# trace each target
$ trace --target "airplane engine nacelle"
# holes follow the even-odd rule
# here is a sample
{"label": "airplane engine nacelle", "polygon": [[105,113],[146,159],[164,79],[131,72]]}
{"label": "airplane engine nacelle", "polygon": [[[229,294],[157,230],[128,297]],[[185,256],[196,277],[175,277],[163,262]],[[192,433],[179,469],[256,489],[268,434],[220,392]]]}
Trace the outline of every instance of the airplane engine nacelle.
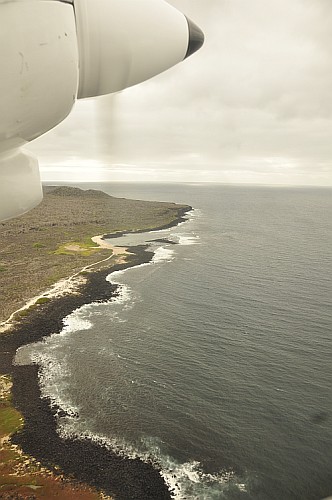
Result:
{"label": "airplane engine nacelle", "polygon": [[197,27],[180,12],[164,1],[156,0],[74,0],[75,13],[77,25],[79,56],[80,61],[78,98],[94,96],[116,92],[146,80],[162,72],[180,62],[189,54],[190,48],[203,41],[202,33],[198,31]]}
{"label": "airplane engine nacelle", "polygon": [[163,0],[0,0],[0,65],[1,69],[0,88],[0,221],[26,212],[42,200],[42,192],[37,158],[19,148],[57,125],[69,114],[76,99],[116,92],[146,80],[183,60],[194,52],[202,45],[204,37],[199,28],[182,14]]}
{"label": "airplane engine nacelle", "polygon": [[8,2],[0,1],[0,65],[1,69],[0,82],[0,220],[16,216],[29,210],[41,201],[42,193],[37,159],[24,151],[20,151],[19,147],[48,131],[63,120],[70,113],[76,97],[78,81],[78,56],[76,26],[72,6],[67,4],[53,1],[40,1],[32,0]]}

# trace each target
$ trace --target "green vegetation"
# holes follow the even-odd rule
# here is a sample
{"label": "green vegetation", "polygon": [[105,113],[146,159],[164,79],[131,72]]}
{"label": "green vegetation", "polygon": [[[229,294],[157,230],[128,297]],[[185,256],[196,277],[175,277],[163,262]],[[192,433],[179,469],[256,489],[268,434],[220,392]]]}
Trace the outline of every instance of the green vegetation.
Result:
{"label": "green vegetation", "polygon": [[18,316],[23,318],[29,315],[36,307],[37,301],[36,303],[31,305],[27,308],[17,311],[17,313],[16,313]]}
{"label": "green vegetation", "polygon": [[20,413],[16,409],[12,407],[11,400],[11,394],[10,390],[12,385],[11,377],[7,375],[0,375],[0,439],[10,435],[22,428],[23,424],[23,419]]}
{"label": "green vegetation", "polygon": [[44,244],[39,242],[35,242],[33,245],[33,248],[38,248],[36,249],[44,248],[47,246]]}
{"label": "green vegetation", "polygon": [[92,246],[90,243],[76,242],[68,242],[59,246],[52,254],[59,255],[76,255],[78,254],[86,257],[94,254],[95,253],[100,252],[100,248],[96,248],[96,245]]}
{"label": "green vegetation", "polygon": [[19,310],[17,314],[21,317],[25,317],[28,316],[29,312],[29,309],[24,309],[20,311]]}
{"label": "green vegetation", "polygon": [[59,271],[59,272],[51,274],[50,273],[44,281],[44,286],[45,288],[50,286],[51,285],[52,285],[64,277],[63,272]]}
{"label": "green vegetation", "polygon": [[80,245],[87,247],[96,247],[96,243],[93,242],[91,238],[96,235],[94,235],[90,237],[86,237]]}
{"label": "green vegetation", "polygon": [[37,304],[43,304],[49,302],[50,298],[46,297],[41,297],[34,303]]}
{"label": "green vegetation", "polygon": [[23,426],[23,419],[21,415],[18,411],[11,407],[0,407],[0,436],[3,437],[7,435],[11,435],[18,430]]}
{"label": "green vegetation", "polygon": [[6,266],[2,265],[0,265],[0,272],[4,272],[8,270],[7,269]]}

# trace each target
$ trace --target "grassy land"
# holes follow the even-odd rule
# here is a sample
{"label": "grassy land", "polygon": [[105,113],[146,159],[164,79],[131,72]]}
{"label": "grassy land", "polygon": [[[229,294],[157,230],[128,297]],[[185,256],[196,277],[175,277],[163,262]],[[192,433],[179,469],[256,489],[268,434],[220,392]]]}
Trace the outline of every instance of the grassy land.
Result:
{"label": "grassy land", "polygon": [[112,253],[109,249],[97,249],[91,240],[93,236],[121,231],[147,230],[168,224],[178,218],[179,210],[185,206],[171,203],[150,202],[115,198],[101,192],[91,190],[83,191],[77,188],[60,187],[56,188],[47,188],[43,202],[28,214],[12,220],[0,223],[0,287],[1,291],[0,310],[0,322],[6,320],[12,312],[24,305],[27,301],[60,279],[66,277],[88,265],[107,257]]}
{"label": "grassy land", "polygon": [[[95,244],[91,245],[83,242],[68,242],[65,244],[59,245],[59,247],[54,251],[54,255],[74,255],[78,254],[82,256],[87,257],[93,255],[101,249],[97,249]],[[90,239],[91,243],[94,243],[91,241]]]}

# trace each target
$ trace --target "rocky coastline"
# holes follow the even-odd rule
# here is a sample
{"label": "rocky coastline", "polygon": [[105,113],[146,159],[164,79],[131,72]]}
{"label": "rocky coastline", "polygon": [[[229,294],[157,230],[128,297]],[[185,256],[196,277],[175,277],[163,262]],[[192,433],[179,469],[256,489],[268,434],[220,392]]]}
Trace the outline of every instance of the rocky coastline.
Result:
{"label": "rocky coastline", "polygon": [[[15,412],[22,416],[23,425],[18,426],[15,433],[10,436],[10,445],[15,447],[26,456],[40,464],[39,469],[50,474],[60,481],[71,486],[71,493],[63,498],[74,499],[111,498],[121,500],[160,500],[172,498],[172,494],[160,473],[155,463],[125,457],[88,438],[69,439],[61,437],[56,429],[59,410],[48,400],[41,396],[38,380],[38,365],[29,365],[19,366],[14,363],[15,353],[19,347],[38,341],[52,334],[60,333],[63,327],[63,319],[73,311],[85,304],[93,302],[106,302],[117,296],[117,285],[111,283],[105,279],[111,272],[149,262],[154,254],[143,245],[131,247],[124,257],[111,256],[99,262],[92,263],[89,270],[75,273],[79,276],[75,293],[69,291],[46,300],[37,300],[36,305],[29,308],[28,314],[22,314],[17,317],[9,330],[0,335],[0,360],[1,372],[12,381],[10,404]],[[174,226],[185,220],[184,216],[192,207],[183,206],[178,209],[178,216],[171,221],[153,228],[124,231],[120,233],[158,230]],[[24,496],[20,480],[14,492],[22,494],[21,498],[41,498],[38,494],[38,479],[28,489],[28,496]],[[4,494],[3,498],[11,498],[10,488],[0,483],[0,496]],[[2,451],[6,453],[10,450],[5,447]],[[0,476],[1,472],[1,449],[0,451]],[[85,492],[86,485],[92,491]]]}
{"label": "rocky coastline", "polygon": [[22,430],[13,436],[12,442],[20,446],[24,452],[34,457],[49,469],[86,483],[120,500],[170,499],[171,495],[159,472],[153,465],[137,459],[125,458],[88,439],[65,439],[60,437],[56,430],[56,418],[57,408],[52,407],[49,401],[41,398],[38,382],[38,365],[18,366],[12,364],[12,360],[18,347],[39,340],[48,335],[61,332],[63,326],[62,319],[79,307],[86,303],[110,300],[117,292],[117,286],[106,281],[106,276],[113,271],[148,262],[154,254],[146,251],[144,247],[133,247],[129,250],[133,253],[128,264],[120,264],[112,268],[90,273],[79,294],[58,298],[44,304],[21,322],[12,334],[3,334],[0,340],[1,346],[0,363],[12,375],[13,383],[12,393],[14,405],[24,417],[25,424]]}

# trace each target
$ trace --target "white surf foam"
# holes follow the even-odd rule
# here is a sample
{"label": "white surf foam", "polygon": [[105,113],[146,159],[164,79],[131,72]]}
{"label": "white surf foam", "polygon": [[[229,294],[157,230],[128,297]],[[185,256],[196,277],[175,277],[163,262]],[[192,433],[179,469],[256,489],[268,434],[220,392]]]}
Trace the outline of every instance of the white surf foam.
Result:
{"label": "white surf foam", "polygon": [[196,219],[202,216],[203,214],[202,210],[200,209],[194,208],[189,212],[188,211],[187,216],[189,221],[192,220]]}
{"label": "white surf foam", "polygon": [[107,281],[112,282],[117,284],[118,283],[117,278],[123,275],[127,269],[121,269],[123,270],[114,271],[109,274],[106,278]]}
{"label": "white surf foam", "polygon": [[117,295],[111,302],[114,304],[125,304],[130,301],[133,297],[132,291],[130,287],[128,285],[117,283],[118,284]]}
{"label": "white surf foam", "polygon": [[[65,412],[68,416],[73,417],[78,414],[79,408],[74,406],[72,401],[66,398],[64,388],[66,386],[65,379],[69,380],[70,376],[70,372],[65,364],[60,364],[55,356],[53,357],[49,351],[46,353],[34,353],[31,358],[34,363],[38,364],[41,368],[39,371],[39,383],[41,391],[43,397],[49,397],[50,391],[52,391],[52,397],[50,398],[51,406],[58,406],[59,410]],[[61,384],[57,382],[61,380]]]}
{"label": "white surf foam", "polygon": [[[63,359],[60,364],[57,358],[55,345],[55,350],[49,349],[30,352],[30,361],[40,366],[39,381],[42,396],[50,400],[51,406],[59,408],[57,415],[57,430],[61,437],[68,438],[87,438],[125,457],[132,458],[139,458],[147,462],[153,462],[157,468],[161,470],[161,475],[172,492],[175,499],[180,500],[189,499],[205,500],[217,499],[230,482],[232,488],[236,487],[241,491],[246,491],[245,483],[237,479],[232,471],[224,470],[217,474],[209,474],[204,472],[201,464],[197,461],[190,461],[183,463],[178,462],[173,458],[163,453],[158,439],[149,437],[142,439],[142,447],[138,448],[129,444],[124,438],[99,435],[87,430],[87,423],[80,415],[80,408],[74,405],[67,397],[66,387],[70,380],[70,372]],[[67,334],[75,324],[84,325],[77,317],[67,322]],[[117,354],[122,360],[126,358]]]}
{"label": "white surf foam", "polygon": [[63,322],[64,326],[60,334],[65,335],[75,331],[82,330],[88,330],[93,326],[92,322],[87,319],[82,317],[83,312],[82,308],[76,311],[64,318]]}
{"label": "white surf foam", "polygon": [[18,365],[31,364],[39,364],[43,367],[47,365],[52,371],[56,370],[55,357],[51,363],[45,353],[48,350],[54,350],[62,341],[63,337],[77,331],[82,331],[91,329],[93,323],[87,318],[92,316],[91,308],[92,304],[87,304],[76,310],[63,319],[63,328],[60,333],[54,333],[44,338],[39,342],[28,344],[18,348],[15,355],[14,363]]}
{"label": "white surf foam", "polygon": [[59,363],[56,352],[57,345],[53,345],[50,350],[44,341],[39,343],[33,344],[19,348],[16,353],[15,360],[15,364],[19,365],[34,364],[38,364],[39,368],[38,375],[39,385],[41,392],[41,397],[49,399],[51,407],[58,407],[58,413],[65,412],[70,418],[77,417],[79,408],[74,406],[72,401],[66,398],[66,388],[70,379],[70,371],[65,363]]}
{"label": "white surf foam", "polygon": [[136,269],[142,267],[149,266],[151,262],[147,262],[147,263],[138,264],[138,265],[130,267],[120,270],[116,271],[112,271],[106,278],[106,280],[110,282],[116,284],[121,285],[123,284],[123,280],[121,278],[123,275],[133,269]]}
{"label": "white surf foam", "polygon": [[173,493],[175,499],[182,500],[187,499],[206,500],[219,499],[225,489],[231,484],[233,490],[237,489],[242,492],[246,492],[246,485],[237,479],[233,471],[228,470],[224,470],[217,474],[204,473],[200,462],[192,461],[180,464],[170,461],[167,456],[169,463],[167,468],[163,468],[161,474],[169,488]]}
{"label": "white surf foam", "polygon": [[161,233],[168,233],[174,228],[170,227],[172,228],[168,228],[159,230],[152,230],[147,232],[147,234],[152,234],[157,235]]}
{"label": "white surf foam", "polygon": [[192,234],[188,234],[178,235],[178,244],[186,246],[199,244],[201,238],[193,233]]}
{"label": "white surf foam", "polygon": [[233,471],[229,470],[223,470],[216,474],[205,473],[199,461],[190,461],[183,463],[178,462],[171,457],[162,453],[158,444],[158,439],[148,437],[142,440],[142,444],[146,451],[140,451],[134,446],[129,444],[124,439],[112,438],[87,432],[85,422],[81,422],[77,419],[75,410],[68,409],[65,417],[59,418],[58,431],[63,438],[80,439],[88,439],[116,452],[121,456],[132,459],[138,458],[148,463],[153,463],[160,473],[166,483],[174,498],[178,500],[184,500],[189,498],[192,500],[206,500],[219,499],[223,491],[230,485],[233,491],[236,487],[239,492],[246,492],[246,484],[237,478]]}
{"label": "white surf foam", "polygon": [[218,499],[226,487],[231,484],[232,488],[236,488],[240,491],[246,491],[245,484],[240,482],[232,470],[223,470],[216,474],[205,473],[200,462],[194,460],[183,463],[178,462],[173,458],[161,452],[158,439],[152,438],[145,438],[144,443],[149,450],[147,455],[138,454],[141,459],[148,459],[152,455],[155,459],[156,466],[161,467],[161,475],[177,500],[191,499],[206,500]]}
{"label": "white surf foam", "polygon": [[154,264],[164,262],[171,262],[174,258],[174,250],[168,248],[162,247],[158,247],[160,248],[157,248],[151,262]]}

